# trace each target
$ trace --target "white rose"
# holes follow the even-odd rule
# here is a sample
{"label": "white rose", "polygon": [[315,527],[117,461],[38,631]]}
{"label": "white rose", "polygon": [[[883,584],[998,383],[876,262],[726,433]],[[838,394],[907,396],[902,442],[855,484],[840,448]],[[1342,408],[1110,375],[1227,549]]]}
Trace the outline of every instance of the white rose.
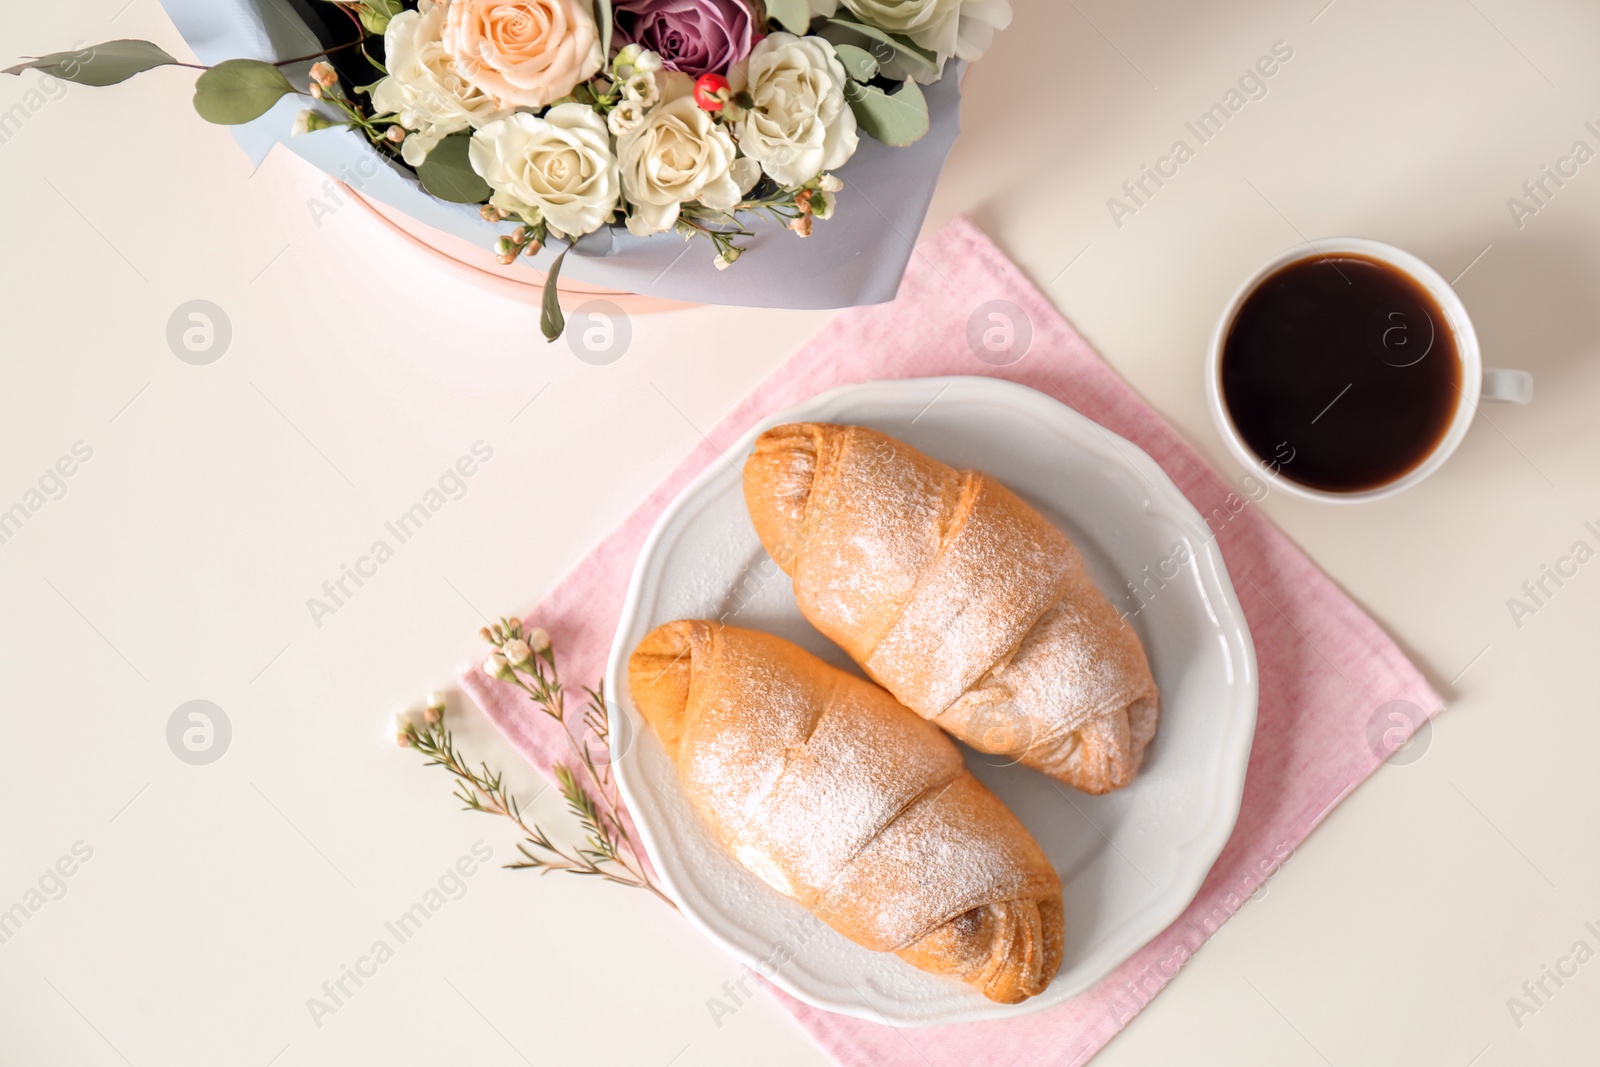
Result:
{"label": "white rose", "polygon": [[415,168],[446,135],[469,127],[481,127],[509,114],[493,99],[463,79],[441,44],[445,7],[424,2],[424,10],[404,12],[392,18],[383,37],[388,75],[372,89],[371,100],[380,113],[395,113],[404,127],[413,132],[402,142],[402,159]]}
{"label": "white rose", "polygon": [[737,158],[737,149],[727,131],[713,121],[709,113],[699,108],[693,98],[693,79],[673,71],[662,80],[662,103],[652,110],[641,125],[618,138],[617,148],[623,187],[634,208],[627,221],[628,230],[639,237],[665,231],[676,225],[682,203],[696,201],[713,210],[731,211],[759,178],[760,168],[753,160]]}
{"label": "white rose", "polygon": [[979,59],[992,43],[994,32],[1009,25],[1012,15],[1009,0],[809,0],[814,15],[833,17],[841,3],[861,21],[878,28],[907,36],[916,44],[937,54],[942,60],[951,56],[968,61]]}
{"label": "white rose", "polygon": [[748,91],[752,101],[735,125],[739,145],[744,154],[758,161],[767,174],[784,186],[798,186],[847,162],[858,148],[857,121],[843,94],[847,76],[830,43],[819,37],[800,37],[780,32],[764,37],[746,60],[734,66],[728,75],[734,92]]}
{"label": "white rose", "polygon": [[620,187],[616,160],[612,153],[605,120],[588,105],[569,102],[552,108],[542,117],[520,111],[486,126],[474,133],[469,148],[469,161],[476,172],[494,189],[491,205],[534,222],[541,217],[561,236],[580,236],[603,226],[619,203]]}

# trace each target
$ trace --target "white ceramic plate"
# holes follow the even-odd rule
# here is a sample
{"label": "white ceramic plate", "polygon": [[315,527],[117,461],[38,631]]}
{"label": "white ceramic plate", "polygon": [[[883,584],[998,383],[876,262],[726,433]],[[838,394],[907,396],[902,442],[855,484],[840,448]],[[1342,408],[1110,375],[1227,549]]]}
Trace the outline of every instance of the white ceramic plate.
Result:
{"label": "white ceramic plate", "polygon": [[[1096,982],[1181,915],[1230,836],[1239,808],[1258,704],[1254,649],[1222,559],[1200,516],[1158,466],[1140,449],[1041,393],[997,379],[957,377],[880,382],[839,388],[767,419],[691,483],[661,516],[638,561],[607,668],[618,782],[662,883],[689,919],[732,955],[799,999],[827,1010],[902,1026],[935,1025],[1005,1016],[1058,1004]],[[1191,560],[1130,619],[1143,640],[1162,695],[1162,721],[1139,777],[1126,789],[1099,799],[1077,793],[1034,771],[967,750],[968,765],[1027,825],[1062,875],[1066,919],[1065,960],[1049,989],[1019,1006],[996,1005],[962,984],[921,972],[896,957],[857,947],[749,873],[712,837],[682,792],[675,770],[631,701],[625,667],[630,650],[655,626],[680,618],[707,618],[783,636],[841,667],[856,670],[842,652],[811,628],[798,612],[790,584],[760,546],[742,499],[741,465],[759,431],[794,420],[864,425],[888,433],[951,465],[985,471],[1006,483],[1073,538],[1101,587],[1123,611],[1140,607],[1127,583],[1188,545]]]}

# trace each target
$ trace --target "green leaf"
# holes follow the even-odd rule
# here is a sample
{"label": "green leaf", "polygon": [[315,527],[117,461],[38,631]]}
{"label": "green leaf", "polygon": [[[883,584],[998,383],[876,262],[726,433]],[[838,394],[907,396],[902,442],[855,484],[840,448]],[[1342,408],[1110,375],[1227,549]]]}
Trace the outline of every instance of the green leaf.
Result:
{"label": "green leaf", "polygon": [[600,28],[601,38],[603,63],[608,64],[611,57],[611,46],[614,20],[611,0],[595,0],[597,26]]}
{"label": "green leaf", "polygon": [[810,7],[807,0],[767,0],[766,7],[769,18],[780,23],[783,27],[794,34],[803,36],[807,34],[810,21]]}
{"label": "green leaf", "polygon": [[882,143],[894,147],[902,147],[914,143],[926,134],[929,128],[929,114],[925,98],[914,80],[907,79],[895,93],[889,94],[873,86],[853,82],[846,84],[844,93],[862,130]]}
{"label": "green leaf", "polygon": [[561,336],[565,328],[565,319],[559,300],[558,280],[565,257],[571,246],[567,245],[555,258],[550,267],[545,280],[542,299],[541,322],[541,330],[547,342],[552,343]]}
{"label": "green leaf", "polygon": [[403,11],[404,7],[400,0],[363,0],[358,9],[358,15],[363,26],[370,34],[383,35],[391,19]]}
{"label": "green leaf", "polygon": [[72,51],[58,52],[35,58],[5,69],[1,73],[20,75],[24,70],[33,69],[67,81],[90,86],[105,86],[120,83],[136,74],[159,66],[178,64],[178,60],[149,41],[122,39]]}
{"label": "green leaf", "polygon": [[853,44],[868,52],[878,61],[881,75],[896,81],[912,78],[929,84],[939,76],[940,68],[933,54],[919,48],[907,40],[874,27],[848,19],[836,17],[828,19],[818,30],[818,34],[836,45]]}
{"label": "green leaf", "polygon": [[196,80],[193,106],[204,120],[217,124],[234,125],[252,121],[265,113],[283,96],[296,91],[281,71],[271,63],[249,59],[230,59],[204,72]]}
{"label": "green leaf", "polygon": [[460,131],[446,137],[435,146],[416,170],[425,191],[443,200],[458,203],[479,203],[487,199],[493,190],[473,169],[469,159],[470,131]]}
{"label": "green leaf", "polygon": [[869,51],[847,43],[836,43],[834,46],[836,54],[848,75],[857,82],[868,82],[878,73],[879,65],[878,60]]}

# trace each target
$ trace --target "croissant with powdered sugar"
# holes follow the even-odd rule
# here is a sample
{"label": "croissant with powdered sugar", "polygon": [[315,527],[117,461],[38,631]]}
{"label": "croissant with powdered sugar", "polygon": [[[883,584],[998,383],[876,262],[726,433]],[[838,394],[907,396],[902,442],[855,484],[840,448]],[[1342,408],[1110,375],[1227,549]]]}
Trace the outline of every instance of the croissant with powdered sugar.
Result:
{"label": "croissant with powdered sugar", "polygon": [[1003,803],[969,773],[955,744],[876,685],[839,670],[780,638],[710,622],[681,620],[658,627],[642,640],[629,659],[629,684],[635,703],[663,744],[699,814],[740,863],[847,937],[872,950],[894,953],[922,970],[965,982],[997,1002],[1016,1003],[1043,991],[1060,965],[1064,945],[1061,882],[1034,839]]}
{"label": "croissant with powdered sugar", "polygon": [[1157,729],[1159,695],[1138,636],[1093,583],[1073,542],[1010,490],[982,472],[956,470],[884,434],[862,427],[800,422],[776,427],[759,436],[743,471],[746,503],[763,546],[792,580],[801,613],[906,706],[981,751],[1015,758],[1085,792],[1101,794],[1131,782]]}

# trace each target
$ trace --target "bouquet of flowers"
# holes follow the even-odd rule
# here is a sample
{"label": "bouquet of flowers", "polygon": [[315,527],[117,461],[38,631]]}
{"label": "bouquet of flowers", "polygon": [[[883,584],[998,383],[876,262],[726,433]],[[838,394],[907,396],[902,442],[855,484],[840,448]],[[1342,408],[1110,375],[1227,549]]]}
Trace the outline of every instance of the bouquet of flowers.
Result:
{"label": "bouquet of flowers", "polygon": [[[938,82],[951,60],[976,60],[1011,16],[1006,0],[320,0],[345,21],[348,40],[291,60],[230,59],[201,69],[193,103],[203,119],[224,124],[249,124],[292,93],[307,98],[292,126],[297,136],[335,128],[356,132],[440,201],[477,205],[484,221],[503,225],[495,249],[504,265],[550,246],[542,326],[548,340],[559,336],[564,322],[555,291],[565,253],[578,238],[612,226],[640,238],[672,232],[706,242],[719,271],[741,258],[754,221],[763,215],[803,238],[832,216],[844,183],[834,173],[851,161],[866,136],[889,146],[909,146],[929,132],[929,107],[921,86]],[[33,69],[81,84],[108,85],[160,66],[186,66],[150,42],[123,40],[27,60],[5,72]],[[312,60],[303,89],[283,69]]]}

